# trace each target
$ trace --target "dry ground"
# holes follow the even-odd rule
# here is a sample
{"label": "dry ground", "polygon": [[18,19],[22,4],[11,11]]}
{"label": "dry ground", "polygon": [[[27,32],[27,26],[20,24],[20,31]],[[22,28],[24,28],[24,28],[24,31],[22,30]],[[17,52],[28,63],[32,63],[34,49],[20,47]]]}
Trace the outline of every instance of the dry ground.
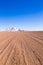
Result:
{"label": "dry ground", "polygon": [[43,65],[43,32],[0,32],[0,65]]}

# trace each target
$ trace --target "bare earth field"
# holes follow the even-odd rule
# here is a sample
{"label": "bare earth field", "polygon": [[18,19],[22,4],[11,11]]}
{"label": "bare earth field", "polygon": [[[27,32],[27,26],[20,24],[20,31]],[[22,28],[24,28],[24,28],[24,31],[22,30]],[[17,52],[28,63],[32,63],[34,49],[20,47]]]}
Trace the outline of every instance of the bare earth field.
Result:
{"label": "bare earth field", "polygon": [[43,65],[43,32],[39,32],[41,31],[37,32],[0,32],[0,65]]}

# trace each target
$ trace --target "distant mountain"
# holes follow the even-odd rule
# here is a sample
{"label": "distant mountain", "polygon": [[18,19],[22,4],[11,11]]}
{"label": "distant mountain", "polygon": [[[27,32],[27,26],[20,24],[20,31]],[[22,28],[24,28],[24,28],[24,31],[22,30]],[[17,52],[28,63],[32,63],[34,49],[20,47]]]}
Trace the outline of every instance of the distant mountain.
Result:
{"label": "distant mountain", "polygon": [[10,31],[18,31],[18,29],[13,27],[8,30]]}
{"label": "distant mountain", "polygon": [[25,31],[20,29],[19,29],[12,27],[6,30],[7,31],[11,32],[20,31]]}

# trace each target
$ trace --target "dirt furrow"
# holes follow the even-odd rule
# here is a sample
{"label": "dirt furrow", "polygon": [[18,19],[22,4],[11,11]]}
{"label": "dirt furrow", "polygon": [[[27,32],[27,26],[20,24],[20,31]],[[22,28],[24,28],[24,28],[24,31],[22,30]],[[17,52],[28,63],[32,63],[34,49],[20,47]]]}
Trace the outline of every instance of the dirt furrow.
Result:
{"label": "dirt furrow", "polygon": [[43,65],[43,32],[38,31],[40,32],[28,32],[24,31],[26,32],[6,32],[0,33],[0,65]]}

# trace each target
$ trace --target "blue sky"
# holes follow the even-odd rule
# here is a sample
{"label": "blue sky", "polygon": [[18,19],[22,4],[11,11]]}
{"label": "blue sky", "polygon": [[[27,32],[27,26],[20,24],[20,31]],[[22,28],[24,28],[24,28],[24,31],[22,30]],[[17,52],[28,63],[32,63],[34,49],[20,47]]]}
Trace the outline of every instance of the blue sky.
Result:
{"label": "blue sky", "polygon": [[0,0],[0,29],[4,30],[5,29],[11,27],[15,27],[27,30],[43,30],[43,0]]}

